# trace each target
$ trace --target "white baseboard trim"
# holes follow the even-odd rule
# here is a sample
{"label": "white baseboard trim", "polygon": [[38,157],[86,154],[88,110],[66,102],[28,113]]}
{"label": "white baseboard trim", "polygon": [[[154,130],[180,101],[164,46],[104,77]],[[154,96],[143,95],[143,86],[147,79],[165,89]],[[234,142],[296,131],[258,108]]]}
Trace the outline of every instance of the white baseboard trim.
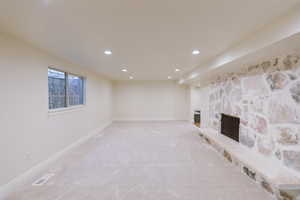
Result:
{"label": "white baseboard trim", "polygon": [[91,138],[97,135],[104,129],[109,126],[112,122],[113,121],[108,121],[110,122],[105,123],[100,127],[92,131],[87,135],[82,137],[70,145],[66,147],[60,151],[51,156],[46,160],[41,162],[27,171],[21,175],[15,178],[8,183],[0,187],[0,200],[5,200],[5,199],[9,193],[10,194],[15,188],[23,183],[27,180],[33,178],[36,174],[40,173],[45,170],[46,170],[49,165],[75,148],[79,146],[84,143]]}

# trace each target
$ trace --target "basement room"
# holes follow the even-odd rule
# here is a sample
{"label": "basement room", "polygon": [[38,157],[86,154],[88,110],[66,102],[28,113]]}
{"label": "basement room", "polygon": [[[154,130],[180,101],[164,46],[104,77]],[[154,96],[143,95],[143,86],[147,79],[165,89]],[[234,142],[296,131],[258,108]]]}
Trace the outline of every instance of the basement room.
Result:
{"label": "basement room", "polygon": [[109,0],[0,0],[0,122],[1,131],[0,148],[0,200],[300,200],[300,0],[226,0]]}

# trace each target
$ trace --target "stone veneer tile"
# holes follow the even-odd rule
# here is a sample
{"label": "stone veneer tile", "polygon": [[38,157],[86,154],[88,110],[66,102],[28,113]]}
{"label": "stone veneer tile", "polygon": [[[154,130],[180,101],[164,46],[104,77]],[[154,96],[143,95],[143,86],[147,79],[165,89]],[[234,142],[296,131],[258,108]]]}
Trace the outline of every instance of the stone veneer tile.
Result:
{"label": "stone veneer tile", "polygon": [[282,89],[288,85],[290,79],[287,75],[282,72],[276,72],[269,74],[266,79],[268,80],[267,81],[271,89],[271,90],[275,90]]}
{"label": "stone veneer tile", "polygon": [[231,92],[231,93],[230,97],[231,101],[236,102],[238,102],[242,100],[242,90],[239,88],[235,89]]}
{"label": "stone veneer tile", "polygon": [[219,102],[215,104],[215,109],[214,107],[215,112],[219,113],[217,114],[221,113],[221,102]]}
{"label": "stone veneer tile", "polygon": [[252,65],[248,67],[248,74],[250,75],[254,75],[263,73],[263,68],[258,64],[254,65]]}
{"label": "stone veneer tile", "polygon": [[245,94],[250,95],[254,95],[258,96],[262,95],[266,95],[270,93],[270,91],[263,77],[258,75],[254,75],[256,76],[251,76],[243,78],[242,80],[243,90]]}
{"label": "stone veneer tile", "polygon": [[299,76],[297,73],[289,72],[287,72],[288,77],[289,75],[290,80],[292,80],[292,81],[297,79]]}
{"label": "stone veneer tile", "polygon": [[300,63],[299,66],[291,71],[291,73],[298,77],[299,79],[300,75]]}
{"label": "stone veneer tile", "polygon": [[274,153],[276,159],[277,158],[278,160],[282,160],[282,154],[280,150],[281,149],[277,149]]}
{"label": "stone veneer tile", "polygon": [[269,107],[269,114],[270,122],[274,124],[283,123],[300,123],[300,115],[299,108],[296,107],[290,96],[285,93],[279,93],[277,94],[272,96],[270,100]]}
{"label": "stone veneer tile", "polygon": [[250,110],[252,113],[255,112],[265,115],[267,114],[267,107],[270,96],[267,96],[263,95],[265,96],[260,96],[253,98],[250,100],[249,99],[249,104]]}
{"label": "stone veneer tile", "polygon": [[236,104],[233,106],[232,115],[237,116],[241,116],[242,114],[242,110],[241,105],[237,104]]}
{"label": "stone veneer tile", "polygon": [[295,145],[299,144],[299,139],[300,129],[295,126],[281,126],[273,128],[274,132],[275,133],[273,133],[275,137],[277,142],[282,145]]}
{"label": "stone veneer tile", "polygon": [[225,150],[224,149],[223,156],[230,162],[232,162],[233,161],[230,153]]}
{"label": "stone veneer tile", "polygon": [[223,101],[223,111],[225,114],[232,115],[232,108],[230,100],[226,98],[224,98]]}
{"label": "stone veneer tile", "polygon": [[279,196],[277,198],[280,200],[299,200],[300,196],[300,190],[280,190],[279,192]]}
{"label": "stone veneer tile", "polygon": [[290,55],[286,56],[283,60],[283,70],[290,70],[297,66],[297,65],[299,62],[300,57],[297,55]]}
{"label": "stone veneer tile", "polygon": [[[264,61],[261,65],[261,68],[262,66],[264,72],[267,73],[271,73],[279,70],[278,66],[280,62],[280,58],[274,58],[269,61]],[[271,65],[266,64],[264,64],[269,62],[270,64]]]}
{"label": "stone veneer tile", "polygon": [[243,171],[247,176],[256,181],[256,172],[252,171],[252,170],[245,166],[243,166]]}
{"label": "stone veneer tile", "polygon": [[288,150],[284,150],[283,153],[283,158],[284,164],[288,167],[292,168],[300,172],[300,151]]}
{"label": "stone veneer tile", "polygon": [[300,104],[300,81],[298,81],[294,83],[290,89],[291,95],[294,100],[297,104]]}
{"label": "stone veneer tile", "polygon": [[273,142],[272,138],[268,137],[259,137],[257,140],[257,145],[258,151],[262,154],[267,156],[271,156],[273,151],[274,151],[275,145],[274,140]]}
{"label": "stone veneer tile", "polygon": [[214,101],[214,94],[210,94],[209,99],[210,102]]}
{"label": "stone veneer tile", "polygon": [[234,86],[239,88],[240,86],[241,88],[241,82],[240,78],[236,75],[234,75],[231,79]]}
{"label": "stone veneer tile", "polygon": [[260,183],[263,188],[268,192],[272,194],[274,194],[274,191],[271,185],[266,179],[262,178],[261,182]]}
{"label": "stone veneer tile", "polygon": [[253,148],[255,144],[255,135],[251,133],[250,132],[247,127],[246,127],[242,125],[240,125],[240,133],[239,137],[240,143],[250,148]]}
{"label": "stone veneer tile", "polygon": [[272,65],[271,61],[265,61],[261,63],[261,66],[264,72],[268,71],[268,70]]}
{"label": "stone veneer tile", "polygon": [[294,197],[285,191],[282,191],[281,189],[279,196],[277,198],[280,200],[296,200]]}
{"label": "stone veneer tile", "polygon": [[224,86],[224,90],[226,95],[229,96],[232,90],[232,86],[231,82],[226,82]]}
{"label": "stone veneer tile", "polygon": [[251,125],[250,125],[252,129],[253,129],[257,132],[263,135],[269,134],[268,133],[268,123],[266,119],[266,118],[263,117],[258,115],[252,115],[251,120]]}

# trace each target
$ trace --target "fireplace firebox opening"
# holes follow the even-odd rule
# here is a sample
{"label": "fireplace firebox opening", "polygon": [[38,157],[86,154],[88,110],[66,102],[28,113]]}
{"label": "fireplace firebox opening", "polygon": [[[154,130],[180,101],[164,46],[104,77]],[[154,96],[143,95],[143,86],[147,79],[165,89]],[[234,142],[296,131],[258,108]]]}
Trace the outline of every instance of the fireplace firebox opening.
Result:
{"label": "fireplace firebox opening", "polygon": [[238,142],[239,142],[239,130],[240,118],[224,114],[222,114],[221,117],[221,134],[222,134]]}

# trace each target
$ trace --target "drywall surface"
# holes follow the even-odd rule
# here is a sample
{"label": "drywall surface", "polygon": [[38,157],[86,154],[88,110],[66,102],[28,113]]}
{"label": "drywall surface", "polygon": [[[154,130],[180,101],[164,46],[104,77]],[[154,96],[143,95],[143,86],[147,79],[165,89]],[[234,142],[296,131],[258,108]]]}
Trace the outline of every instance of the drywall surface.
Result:
{"label": "drywall surface", "polygon": [[[111,82],[88,70],[49,55],[38,49],[36,49],[12,37],[2,34],[0,37],[0,82],[0,111],[1,136],[0,143],[0,187],[7,183],[48,158],[92,132],[109,123],[111,119],[112,86]],[[86,77],[86,105],[68,111],[52,113],[48,113],[48,87],[47,70],[49,66],[68,71]]]}
{"label": "drywall surface", "polygon": [[113,112],[114,114],[114,120],[188,120],[189,118],[190,101],[189,100],[189,89],[187,86],[183,86],[179,85],[172,81],[116,81],[113,88],[114,100]]}
{"label": "drywall surface", "polygon": [[200,110],[201,106],[201,97],[200,88],[199,88],[192,86],[190,88],[190,120],[193,121],[194,119],[194,111],[196,110]]}
{"label": "drywall surface", "polygon": [[201,112],[201,126],[202,128],[210,126],[209,125],[209,94],[209,88],[207,87],[197,87],[191,86],[190,89],[190,120],[193,120],[194,111],[196,110],[200,110]]}
{"label": "drywall surface", "polygon": [[201,112],[201,127],[204,128],[209,126],[209,93],[209,89],[208,87],[198,88],[199,96],[199,109]]}

